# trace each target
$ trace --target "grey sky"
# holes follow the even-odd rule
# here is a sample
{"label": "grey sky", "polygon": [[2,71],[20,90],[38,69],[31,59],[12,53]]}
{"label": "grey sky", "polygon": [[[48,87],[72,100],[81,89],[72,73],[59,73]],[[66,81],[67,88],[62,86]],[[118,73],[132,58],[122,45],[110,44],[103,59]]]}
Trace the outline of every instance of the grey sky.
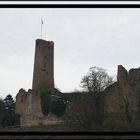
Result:
{"label": "grey sky", "polygon": [[34,62],[35,40],[40,37],[40,21],[42,17],[44,21],[43,30],[43,39],[47,40],[51,40],[55,42],[54,50],[55,58],[54,60],[55,84],[62,92],[66,92],[73,91],[79,88],[80,81],[83,75],[87,73],[89,68],[92,66],[96,66],[104,68],[108,70],[111,75],[115,75],[117,72],[117,65],[121,64],[128,69],[138,67],[140,66],[140,54],[139,56],[140,48],[140,9],[0,9],[0,79],[0,96],[3,97],[10,93],[15,97],[16,94],[21,87],[27,90],[32,87],[33,67]]}

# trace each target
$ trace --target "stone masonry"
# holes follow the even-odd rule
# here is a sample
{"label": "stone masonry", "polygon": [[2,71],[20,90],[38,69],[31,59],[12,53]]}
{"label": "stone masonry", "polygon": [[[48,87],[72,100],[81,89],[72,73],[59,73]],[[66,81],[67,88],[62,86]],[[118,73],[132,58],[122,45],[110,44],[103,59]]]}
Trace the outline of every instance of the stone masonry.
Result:
{"label": "stone masonry", "polygon": [[140,96],[140,68],[132,69],[131,68],[128,72],[122,65],[118,65],[118,71],[117,78],[117,82],[116,82],[108,87],[105,91],[105,111],[108,112],[120,112],[122,108],[124,105],[124,99],[127,99],[133,110],[139,110]]}
{"label": "stone masonry", "polygon": [[16,114],[17,112],[20,116],[20,120],[21,126],[24,126],[37,125],[40,123],[45,124],[54,123],[59,121],[53,114],[49,114],[47,117],[43,116],[41,108],[41,100],[40,96],[36,94],[37,92],[38,91],[43,88],[51,90],[54,88],[54,45],[53,41],[46,41],[41,39],[37,39],[36,42],[35,54],[34,65],[33,81],[32,90],[30,88],[27,93],[24,89],[20,89],[16,97]]}
{"label": "stone masonry", "polygon": [[49,88],[53,89],[54,87],[54,45],[53,41],[47,41],[39,39],[36,40],[35,56],[34,63],[34,67],[33,82],[32,89],[36,90],[42,88],[43,88],[42,86],[45,86],[43,87],[45,88]]}
{"label": "stone masonry", "polygon": [[[20,116],[20,120],[21,126],[32,125],[36,125],[40,123],[46,124],[59,122],[60,120],[50,113],[47,117],[43,116],[41,108],[41,100],[40,96],[37,96],[36,91],[38,91],[43,88],[48,89],[53,91],[54,87],[54,43],[51,41],[46,41],[41,39],[37,39],[36,42],[35,54],[33,79],[32,90],[28,90],[28,92],[27,93],[24,89],[20,89],[16,97],[16,111]],[[131,68],[128,72],[122,65],[118,65],[117,81],[113,84],[106,88],[104,92],[105,100],[104,111],[107,112],[120,112],[123,107],[124,109],[124,100],[127,100],[133,109],[140,113],[140,68],[132,69]]]}
{"label": "stone masonry", "polygon": [[19,115],[20,113],[20,120],[21,126],[34,125],[38,125],[36,124],[42,123],[42,120],[44,117],[41,110],[41,104],[40,99],[39,97],[34,95],[32,90],[28,90],[28,91],[27,93],[24,89],[20,89],[19,92],[16,97],[16,111]]}

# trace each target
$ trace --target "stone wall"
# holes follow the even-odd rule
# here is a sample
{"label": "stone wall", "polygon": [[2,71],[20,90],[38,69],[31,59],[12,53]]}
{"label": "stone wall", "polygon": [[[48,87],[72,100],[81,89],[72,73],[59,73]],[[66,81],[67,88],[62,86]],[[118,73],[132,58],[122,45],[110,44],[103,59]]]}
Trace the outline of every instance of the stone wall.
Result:
{"label": "stone wall", "polygon": [[105,111],[108,112],[117,112],[121,111],[121,110],[124,106],[124,99],[126,99],[130,102],[129,103],[133,109],[134,110],[138,110],[139,103],[140,89],[140,68],[132,69],[131,68],[128,72],[122,65],[118,65],[118,71],[117,78],[117,82],[116,82],[112,85],[107,88],[106,87],[105,94]]}
{"label": "stone wall", "polygon": [[22,127],[23,127],[41,124],[52,124],[57,123],[62,121],[59,119],[54,115],[50,113],[49,113],[47,117],[43,116],[41,106],[41,100],[40,96],[35,95],[34,91],[29,89],[27,93],[24,89],[20,89],[19,92],[16,97],[16,113],[20,114],[20,122]]}
{"label": "stone wall", "polygon": [[37,95],[33,94],[33,91],[29,89],[27,93],[24,89],[20,89],[19,92],[16,97],[16,112],[21,115],[20,119],[21,119],[20,121],[21,125],[34,125],[40,123],[42,118],[43,118],[42,112],[41,109],[41,102],[39,96],[35,96]]}

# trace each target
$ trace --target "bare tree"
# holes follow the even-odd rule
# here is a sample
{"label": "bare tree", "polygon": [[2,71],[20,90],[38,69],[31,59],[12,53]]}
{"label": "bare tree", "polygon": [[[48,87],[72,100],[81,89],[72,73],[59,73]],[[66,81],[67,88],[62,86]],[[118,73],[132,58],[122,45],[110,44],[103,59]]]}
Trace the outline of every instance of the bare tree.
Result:
{"label": "bare tree", "polygon": [[[76,100],[76,95],[75,98],[70,102],[69,115],[69,119],[73,120],[73,122],[75,121],[78,125],[80,130],[89,131],[93,130],[94,131],[100,131],[101,125],[103,120],[104,112],[104,98],[103,93],[104,89],[113,83],[113,78],[109,76],[105,70],[101,68],[96,67],[92,67],[88,70],[90,71],[82,78],[80,87],[81,86],[84,90],[84,92],[78,95]],[[76,101],[73,101],[74,100]]]}
{"label": "bare tree", "polygon": [[90,71],[82,78],[81,84],[81,87],[88,92],[93,93],[97,93],[102,91],[107,87],[113,83],[113,77],[109,76],[106,71],[107,70],[97,67],[92,67],[88,70]]}

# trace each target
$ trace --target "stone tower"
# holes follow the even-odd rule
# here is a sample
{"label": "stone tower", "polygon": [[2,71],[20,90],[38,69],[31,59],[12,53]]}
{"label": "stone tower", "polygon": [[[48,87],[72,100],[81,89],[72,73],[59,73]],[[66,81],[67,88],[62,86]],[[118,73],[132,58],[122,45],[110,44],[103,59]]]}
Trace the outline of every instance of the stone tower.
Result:
{"label": "stone tower", "polygon": [[53,41],[48,41],[40,39],[37,39],[36,42],[35,50],[34,67],[33,79],[32,88],[34,90],[30,90],[30,88],[27,92],[23,89],[20,89],[16,96],[16,114],[17,112],[20,116],[20,123],[23,127],[29,125],[27,126],[37,125],[41,123],[44,124],[54,123],[54,121],[60,121],[54,116],[49,114],[47,117],[43,115],[42,110],[41,101],[41,97],[36,95],[34,91],[37,91],[43,88],[51,90],[51,93],[53,93],[54,85],[54,45]]}
{"label": "stone tower", "polygon": [[32,89],[37,90],[41,88],[53,89],[54,87],[54,42],[52,41],[48,41],[40,39],[37,39],[36,41],[35,54],[34,63],[34,67],[33,80]]}

